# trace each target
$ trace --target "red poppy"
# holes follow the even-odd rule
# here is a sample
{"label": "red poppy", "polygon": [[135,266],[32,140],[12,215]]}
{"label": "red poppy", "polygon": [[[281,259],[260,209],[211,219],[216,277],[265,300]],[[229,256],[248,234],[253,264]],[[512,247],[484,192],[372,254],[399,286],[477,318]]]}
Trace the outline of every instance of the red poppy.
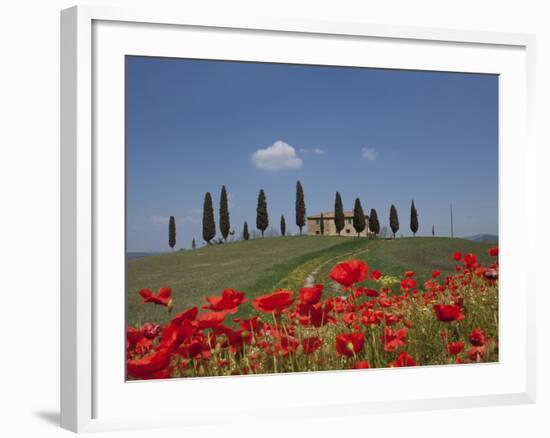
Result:
{"label": "red poppy", "polygon": [[464,318],[461,307],[455,304],[446,305],[442,304],[438,304],[433,306],[436,314],[437,319],[440,321],[446,322],[463,320]]}
{"label": "red poppy", "polygon": [[132,327],[128,327],[127,330],[127,340],[130,345],[131,346],[135,344],[141,340],[144,337],[143,332],[141,328]]}
{"label": "red poppy", "polygon": [[319,284],[311,287],[305,287],[300,289],[299,296],[300,301],[305,304],[317,304],[320,300],[322,293],[323,289],[323,285]]}
{"label": "red poppy", "polygon": [[376,280],[380,279],[383,274],[379,271],[377,270],[373,270],[370,275],[370,278],[374,281],[378,281]]}
{"label": "red poppy", "polygon": [[182,357],[189,359],[194,358],[200,355],[204,352],[209,352],[209,345],[205,341],[204,337],[198,337],[191,339],[187,340],[182,344],[180,346],[177,351]]}
{"label": "red poppy", "polygon": [[184,320],[182,324],[178,324],[170,323],[163,328],[161,341],[158,348],[165,348],[172,349],[177,348],[177,346],[187,338],[191,336],[194,330],[193,326],[192,326],[190,321]]}
{"label": "red poppy", "polygon": [[155,373],[161,372],[168,367],[171,357],[171,350],[166,348],[161,348],[141,358],[127,360],[127,371],[129,376],[136,378],[156,378]]}
{"label": "red poppy", "polygon": [[406,278],[402,280],[401,284],[401,288],[404,289],[410,289],[415,288],[417,284],[415,280],[411,278]]}
{"label": "red poppy", "polygon": [[143,336],[147,338],[148,339],[155,339],[160,333],[160,329],[161,331],[160,325],[147,322],[143,324],[142,328]]}
{"label": "red poppy", "polygon": [[364,360],[362,361],[358,361],[354,366],[355,369],[366,369],[370,368],[370,365],[368,361]]}
{"label": "red poppy", "polygon": [[257,310],[261,312],[270,313],[277,313],[277,314],[281,312],[292,304],[294,300],[291,298],[293,294],[292,291],[284,290],[279,290],[263,296],[261,296],[253,300],[252,301],[252,306]]}
{"label": "red poppy", "polygon": [[364,295],[368,297],[378,297],[380,294],[375,290],[362,287],[357,287],[354,292],[354,295],[358,297],[362,295]]}
{"label": "red poppy", "polygon": [[139,292],[143,299],[142,304],[147,303],[153,303],[164,306],[171,307],[172,303],[171,295],[173,291],[169,288],[163,288],[158,289],[158,294],[156,295],[148,288],[141,289]]}
{"label": "red poppy", "polygon": [[197,319],[192,322],[194,326],[200,329],[214,328],[220,325],[223,321],[228,312],[229,311],[219,311],[217,312],[210,312],[204,313],[198,316]]}
{"label": "red poppy", "polygon": [[300,343],[295,337],[284,334],[277,334],[277,340],[274,346],[274,354],[277,355],[287,356],[290,353],[294,352],[299,347]]}
{"label": "red poppy", "polygon": [[365,325],[379,325],[383,317],[383,313],[381,310],[373,311],[372,309],[368,309],[362,313],[362,315],[361,322]]}
{"label": "red poppy", "polygon": [[451,355],[458,355],[462,350],[464,346],[463,342],[457,341],[459,342],[449,342],[447,345],[447,352]]}
{"label": "red poppy", "polygon": [[306,338],[302,340],[302,346],[304,353],[308,354],[313,352],[317,350],[321,347],[322,342],[320,338],[318,337],[309,337],[311,338]]}
{"label": "red poppy", "polygon": [[260,327],[259,326],[259,317],[257,316],[251,317],[253,318],[241,320],[239,323],[241,329],[244,330],[255,333],[259,331]]}
{"label": "red poppy", "polygon": [[470,360],[474,361],[479,362],[484,358],[486,350],[484,345],[480,345],[482,346],[472,346],[467,353]]}
{"label": "red poppy", "polygon": [[196,317],[198,313],[198,309],[197,307],[193,307],[177,314],[172,318],[171,323],[178,325],[182,324],[185,320],[190,321],[194,320]]}
{"label": "red poppy", "polygon": [[221,296],[207,296],[206,299],[210,304],[209,306],[202,306],[203,309],[209,309],[215,311],[221,311],[226,310],[230,313],[234,313],[238,310],[238,306],[247,301],[244,297],[245,293],[232,289],[224,289]]}
{"label": "red poppy", "polygon": [[309,324],[315,327],[320,327],[329,323],[335,322],[334,318],[329,314],[332,309],[332,304],[329,302],[325,302],[325,304],[318,303],[309,307]]}
{"label": "red poppy", "polygon": [[346,356],[350,357],[353,356],[362,350],[364,345],[364,337],[363,333],[355,332],[356,333],[343,334],[336,336],[336,342],[335,346],[337,354],[341,356]]}
{"label": "red poppy", "polygon": [[466,266],[470,268],[475,266],[477,262],[477,258],[475,255],[475,254],[470,253],[465,255],[464,256],[464,262]]}
{"label": "red poppy", "polygon": [[431,275],[434,279],[440,276],[441,275],[441,271],[435,270],[433,270]]}
{"label": "red poppy", "polygon": [[349,260],[338,264],[331,270],[329,275],[332,279],[346,288],[350,288],[353,284],[364,281],[368,272],[368,265],[361,260]]}
{"label": "red poppy", "polygon": [[495,248],[490,248],[488,251],[488,255],[491,256],[495,257],[498,256],[499,252],[499,251],[498,247],[493,247]]}
{"label": "red poppy", "polygon": [[342,320],[347,324],[350,325],[354,323],[357,319],[357,317],[356,313],[352,312],[348,312],[350,313],[346,313],[342,316]]}
{"label": "red poppy", "polygon": [[458,251],[456,252],[454,252],[452,256],[453,259],[458,262],[459,261],[462,259],[462,253]]}
{"label": "red poppy", "polygon": [[391,367],[403,367],[416,366],[417,364],[413,357],[408,354],[409,353],[404,352],[400,352],[398,355],[396,360],[389,363],[388,366]]}
{"label": "red poppy", "polygon": [[147,353],[152,350],[153,346],[153,344],[152,340],[144,337],[136,343],[135,347],[135,351],[138,355],[142,355]]}
{"label": "red poppy", "polygon": [[391,352],[400,347],[406,345],[406,339],[408,332],[408,328],[404,327],[395,331],[395,332],[389,327],[384,327],[384,334],[381,336],[381,340],[384,344],[384,351]]}
{"label": "red poppy", "polygon": [[404,276],[408,278],[414,277],[415,273],[414,271],[405,271]]}
{"label": "red poppy", "polygon": [[388,313],[384,314],[384,319],[387,326],[391,326],[398,322],[399,321],[399,317],[396,315],[391,313]]}
{"label": "red poppy", "polygon": [[226,339],[221,345],[223,349],[224,348],[231,346],[233,352],[241,351],[243,343],[250,344],[252,340],[252,336],[249,331],[237,330],[233,330],[232,328],[221,325],[215,328],[214,332],[216,336],[224,335]]}
{"label": "red poppy", "polygon": [[486,336],[483,330],[479,328],[474,328],[469,336],[469,339],[470,343],[474,346],[480,346],[484,345],[486,340]]}

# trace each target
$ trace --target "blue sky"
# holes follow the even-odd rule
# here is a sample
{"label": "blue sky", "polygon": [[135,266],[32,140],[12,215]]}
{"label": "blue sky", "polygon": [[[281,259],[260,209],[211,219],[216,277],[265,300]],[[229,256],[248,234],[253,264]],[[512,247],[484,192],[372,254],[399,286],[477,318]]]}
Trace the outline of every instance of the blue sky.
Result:
{"label": "blue sky", "polygon": [[126,80],[127,251],[168,251],[168,216],[175,215],[177,227],[177,248],[189,248],[193,237],[202,245],[202,206],[205,192],[211,191],[214,202],[216,221],[221,186],[225,184],[229,193],[231,227],[240,235],[245,219],[252,230],[255,226],[255,211],[258,191],[262,188],[266,191],[270,223],[278,229],[280,216],[284,214],[289,232],[296,233],[294,203],[296,181],[300,180],[304,188],[307,213],[312,214],[333,209],[335,191],[341,192],[345,209],[352,209],[355,198],[359,197],[365,211],[376,208],[382,226],[388,225],[390,203],[398,209],[401,228],[398,234],[411,235],[408,225],[410,203],[413,198],[419,213],[420,235],[430,235],[433,224],[437,235],[450,235],[449,204],[453,204],[455,237],[498,232],[498,76],[488,75],[354,68],[135,57],[127,57]]}

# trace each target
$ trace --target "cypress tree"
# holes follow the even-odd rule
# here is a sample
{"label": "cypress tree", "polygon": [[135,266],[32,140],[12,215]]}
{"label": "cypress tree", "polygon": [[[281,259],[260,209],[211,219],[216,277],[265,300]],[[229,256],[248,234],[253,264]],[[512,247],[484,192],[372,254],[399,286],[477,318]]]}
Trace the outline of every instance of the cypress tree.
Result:
{"label": "cypress tree", "polygon": [[324,218],[322,213],[321,212],[320,223],[320,234],[323,235],[324,235]]}
{"label": "cypress tree", "polygon": [[415,237],[415,235],[419,228],[417,211],[414,204],[414,200],[413,200],[411,205],[410,222],[410,228],[413,233],[413,237]]}
{"label": "cypress tree", "polygon": [[432,225],[432,237],[435,237],[435,227],[436,226]]}
{"label": "cypress tree", "polygon": [[174,216],[170,216],[169,221],[169,246],[173,249],[176,244],[176,225]]}
{"label": "cypress tree", "polygon": [[207,192],[205,195],[203,207],[203,218],[202,222],[203,230],[203,238],[209,245],[211,240],[215,237],[216,231],[215,227],[214,214],[212,202],[212,198],[210,192]]}
{"label": "cypress tree", "polygon": [[265,231],[269,225],[267,206],[266,197],[263,189],[261,189],[258,196],[257,210],[256,227],[260,230],[263,238]]}
{"label": "cypress tree", "polygon": [[364,231],[366,225],[364,212],[361,205],[359,198],[356,198],[353,213],[353,225],[358,237],[362,231]]}
{"label": "cypress tree", "polygon": [[245,240],[249,240],[250,236],[248,229],[248,226],[246,221],[244,222],[243,231],[243,239]]}
{"label": "cypress tree", "polygon": [[286,233],[286,224],[285,220],[284,215],[281,215],[280,226],[281,235],[284,237]]}
{"label": "cypress tree", "polygon": [[300,236],[302,233],[302,227],[305,226],[306,212],[303,189],[300,181],[297,181],[296,186],[296,200],[295,204],[296,212],[296,225],[298,226],[300,231]]}
{"label": "cypress tree", "polygon": [[394,205],[392,203],[390,210],[390,217],[389,219],[390,223],[390,227],[392,231],[394,240],[396,234],[399,229],[399,225],[398,214],[396,209]]}
{"label": "cypress tree", "polygon": [[195,249],[196,247],[196,242],[194,237],[192,240],[192,246],[191,244],[192,249]]}
{"label": "cypress tree", "polygon": [[369,219],[369,228],[371,232],[375,235],[375,237],[379,234],[380,230],[380,226],[379,221],[377,216],[377,212],[375,209],[371,209]]}
{"label": "cypress tree", "polygon": [[219,216],[219,221],[220,231],[224,240],[226,240],[230,232],[230,226],[228,205],[228,201],[226,189],[223,184],[221,191],[220,199]]}
{"label": "cypress tree", "polygon": [[341,230],[345,227],[345,218],[343,209],[342,200],[340,195],[339,192],[336,192],[335,203],[335,211],[334,209],[335,214],[334,221],[337,234],[340,235]]}

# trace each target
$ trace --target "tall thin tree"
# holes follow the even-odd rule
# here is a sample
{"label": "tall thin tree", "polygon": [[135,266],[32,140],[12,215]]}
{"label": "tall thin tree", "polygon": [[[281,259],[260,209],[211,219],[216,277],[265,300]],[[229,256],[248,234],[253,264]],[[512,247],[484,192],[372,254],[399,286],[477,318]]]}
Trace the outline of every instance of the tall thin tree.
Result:
{"label": "tall thin tree", "polygon": [[360,201],[358,197],[355,202],[353,213],[353,224],[354,228],[359,238],[360,233],[364,231],[366,224],[364,212]]}
{"label": "tall thin tree", "polygon": [[300,182],[301,181],[297,181],[296,186],[296,199],[295,203],[296,215],[296,224],[299,228],[300,232],[300,236],[302,233],[302,229],[305,225],[306,221],[306,210],[304,196],[303,188]]}
{"label": "tall thin tree", "polygon": [[323,235],[324,235],[324,218],[323,213],[321,213],[320,220],[320,234]]}
{"label": "tall thin tree", "polygon": [[435,237],[435,225],[432,225],[432,237]]}
{"label": "tall thin tree", "polygon": [[378,218],[376,209],[372,208],[370,212],[369,219],[369,229],[371,233],[373,233],[374,237],[378,237],[377,236],[380,232],[380,226]]}
{"label": "tall thin tree", "polygon": [[267,203],[265,193],[263,189],[261,189],[258,196],[257,208],[256,213],[257,211],[256,224],[256,228],[261,231],[262,237],[264,236],[264,231],[268,228],[269,224],[268,216]]}
{"label": "tall thin tree", "polygon": [[410,221],[410,228],[412,232],[414,238],[419,228],[418,218],[418,214],[413,200],[411,204]]}
{"label": "tall thin tree", "polygon": [[226,189],[224,184],[221,190],[220,198],[219,217],[219,222],[220,232],[224,240],[226,240],[230,232],[230,225],[228,203],[228,198]]}
{"label": "tall thin tree", "polygon": [[202,224],[203,234],[203,238],[209,245],[211,240],[215,237],[216,233],[214,214],[212,199],[210,192],[207,192],[205,195],[203,207],[203,217]]}
{"label": "tall thin tree", "polygon": [[192,239],[192,243],[191,245],[192,249],[196,249],[196,243],[195,238]]}
{"label": "tall thin tree", "polygon": [[174,216],[170,216],[169,221],[169,227],[168,225],[169,231],[169,245],[172,249],[175,247],[176,243],[176,225]]}
{"label": "tall thin tree", "polygon": [[393,238],[395,239],[396,234],[399,229],[399,223],[398,214],[396,209],[394,205],[392,204],[390,208],[390,215],[389,220],[391,229],[393,234]]}
{"label": "tall thin tree", "polygon": [[242,233],[244,241],[245,240],[249,240],[250,236],[247,223],[245,220],[243,228],[243,233]]}
{"label": "tall thin tree", "polygon": [[345,226],[345,219],[342,201],[340,194],[336,192],[335,200],[334,221],[337,234],[340,235],[341,231]]}
{"label": "tall thin tree", "polygon": [[280,231],[282,236],[284,237],[286,234],[286,222],[284,216],[285,215],[281,215],[280,224]]}

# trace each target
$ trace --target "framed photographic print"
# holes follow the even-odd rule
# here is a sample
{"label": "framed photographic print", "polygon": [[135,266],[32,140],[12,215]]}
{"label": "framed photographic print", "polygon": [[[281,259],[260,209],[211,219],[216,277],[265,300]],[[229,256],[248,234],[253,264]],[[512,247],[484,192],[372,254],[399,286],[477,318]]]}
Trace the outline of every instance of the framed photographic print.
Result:
{"label": "framed photographic print", "polygon": [[[75,431],[197,424],[207,420],[230,421],[236,415],[268,418],[286,411],[305,416],[532,402],[534,398],[533,286],[529,279],[532,237],[518,232],[536,219],[522,214],[536,206],[532,132],[534,40],[532,36],[293,20],[243,18],[233,21],[213,16],[75,6],[62,12],[62,426]],[[164,400],[145,414],[136,415],[144,400]],[[232,394],[231,406],[212,394]]]}

